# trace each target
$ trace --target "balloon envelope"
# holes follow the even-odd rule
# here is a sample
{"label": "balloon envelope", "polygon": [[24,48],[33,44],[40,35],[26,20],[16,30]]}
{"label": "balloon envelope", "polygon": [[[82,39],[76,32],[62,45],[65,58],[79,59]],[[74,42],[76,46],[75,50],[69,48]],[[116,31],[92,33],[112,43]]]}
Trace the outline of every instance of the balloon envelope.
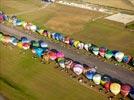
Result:
{"label": "balloon envelope", "polygon": [[92,80],[94,75],[95,75],[95,72],[89,71],[87,71],[85,75],[86,75],[87,79]]}
{"label": "balloon envelope", "polygon": [[130,59],[131,61],[131,56],[129,56],[125,55],[123,58],[123,62],[125,63],[129,63]]}
{"label": "balloon envelope", "polygon": [[119,62],[121,62],[124,56],[124,53],[122,52],[117,52],[115,55],[115,59]]}
{"label": "balloon envelope", "polygon": [[28,43],[23,43],[22,45],[24,50],[25,49],[26,50],[30,48],[30,44]]}
{"label": "balloon envelope", "polygon": [[113,52],[111,50],[107,50],[109,51],[106,51],[105,56],[106,59],[110,59],[113,55]]}
{"label": "balloon envelope", "polygon": [[83,71],[83,66],[79,64],[75,64],[73,68],[74,73],[77,73],[75,74],[80,75]]}
{"label": "balloon envelope", "polygon": [[125,97],[128,95],[131,90],[131,85],[127,84],[122,84],[121,87],[121,94]]}
{"label": "balloon envelope", "polygon": [[107,91],[111,90],[110,89],[111,82],[106,82],[104,85],[105,90]]}
{"label": "balloon envelope", "polygon": [[132,99],[133,100],[134,100],[134,87],[132,88],[131,89],[131,90],[129,94]]}
{"label": "balloon envelope", "polygon": [[44,52],[43,48],[34,48],[35,52],[38,57],[41,57]]}
{"label": "balloon envelope", "polygon": [[111,78],[109,76],[105,75],[104,74],[101,78],[101,85],[105,85],[104,84],[111,81]]}
{"label": "balloon envelope", "polygon": [[65,59],[65,64],[66,68],[70,69],[71,68],[73,67],[73,60],[67,59]]}
{"label": "balloon envelope", "polygon": [[49,55],[51,60],[55,60],[57,57],[56,53],[51,51],[50,50]]}
{"label": "balloon envelope", "polygon": [[57,58],[63,58],[64,57],[64,53],[59,51],[59,52],[56,53]]}
{"label": "balloon envelope", "polygon": [[119,94],[121,89],[121,85],[117,83],[111,83],[110,87],[110,91],[115,95]]}
{"label": "balloon envelope", "polygon": [[91,46],[91,44],[85,44],[84,47],[85,50],[88,51],[89,51],[89,49]]}
{"label": "balloon envelope", "polygon": [[93,80],[95,84],[99,85],[101,80],[101,75],[100,74],[96,74],[93,76]]}
{"label": "balloon envelope", "polygon": [[47,48],[48,46],[48,44],[42,41],[40,44],[41,47],[43,48]]}

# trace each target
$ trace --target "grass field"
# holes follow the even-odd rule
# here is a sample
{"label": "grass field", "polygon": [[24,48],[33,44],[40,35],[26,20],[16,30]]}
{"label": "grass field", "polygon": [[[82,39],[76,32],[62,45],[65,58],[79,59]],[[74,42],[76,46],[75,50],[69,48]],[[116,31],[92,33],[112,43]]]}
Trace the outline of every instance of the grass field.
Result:
{"label": "grass field", "polygon": [[[1,0],[1,5],[2,3],[1,10],[2,10],[11,15],[14,14],[18,14],[19,17],[29,22],[32,22],[42,27],[46,27],[48,29],[52,31],[60,32],[66,35],[68,35],[76,39],[81,40],[85,42],[90,42],[96,44],[100,46],[104,46],[109,48],[119,50],[131,55],[134,56],[134,48],[132,47],[134,44],[134,39],[133,41],[134,36],[133,32],[132,32],[128,30],[121,24],[114,22],[106,20],[105,20],[102,18],[95,21],[92,21],[93,18],[101,17],[102,16],[106,16],[106,14],[90,11],[72,7],[56,4],[54,4],[50,5],[45,8],[41,8],[43,7],[41,3],[39,1],[35,0],[34,0],[32,4],[31,1],[32,0],[22,0],[24,1],[16,0]],[[31,11],[31,7],[32,9],[36,9],[35,11],[33,10]],[[15,2],[16,6],[13,6]],[[112,0],[108,0],[109,2]],[[24,14],[20,14],[21,12]],[[30,11],[32,12],[26,12],[29,11]],[[118,1],[122,2],[119,0],[118,0]],[[35,1],[37,2],[35,3],[34,1]]]}
{"label": "grass field", "polygon": [[93,100],[99,100],[107,100],[107,98],[103,95],[87,88],[79,84],[75,81],[71,79],[67,73],[63,72],[62,72],[58,69],[54,68],[55,64],[56,63],[46,64],[41,64],[38,59],[32,59],[32,54],[30,51],[26,51],[26,54],[23,54],[21,50],[17,48],[14,47],[14,48],[8,45],[7,47],[3,46],[0,42],[0,64],[1,68],[0,73],[0,93],[2,94],[10,100],[61,100],[62,97],[62,100],[87,100],[87,98]]}

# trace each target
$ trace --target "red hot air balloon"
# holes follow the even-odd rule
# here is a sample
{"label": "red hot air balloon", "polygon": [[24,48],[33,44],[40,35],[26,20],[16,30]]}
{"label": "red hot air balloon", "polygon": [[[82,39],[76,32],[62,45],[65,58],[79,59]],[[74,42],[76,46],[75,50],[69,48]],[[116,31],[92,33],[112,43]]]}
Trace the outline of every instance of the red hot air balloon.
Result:
{"label": "red hot air balloon", "polygon": [[126,84],[122,84],[121,87],[121,94],[125,97],[128,95],[132,87],[130,86],[132,85]]}
{"label": "red hot air balloon", "polygon": [[105,90],[107,91],[111,90],[110,89],[111,82],[106,82],[104,85]]}

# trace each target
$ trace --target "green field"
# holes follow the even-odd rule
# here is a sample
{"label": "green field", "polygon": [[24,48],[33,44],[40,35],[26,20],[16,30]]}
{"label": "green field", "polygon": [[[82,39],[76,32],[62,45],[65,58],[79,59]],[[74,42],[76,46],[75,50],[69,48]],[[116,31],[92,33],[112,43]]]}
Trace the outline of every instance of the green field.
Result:
{"label": "green field", "polygon": [[87,100],[87,98],[93,100],[103,100],[107,100],[105,95],[94,91],[93,89],[89,89],[81,85],[76,81],[74,79],[70,78],[68,74],[63,71],[63,72],[58,69],[54,68],[56,66],[55,63],[47,64],[41,64],[38,59],[32,59],[32,55],[31,51],[26,51],[24,55],[22,52],[25,52],[15,47],[9,46],[3,46],[0,42],[0,64],[1,68],[0,77],[0,93],[2,94],[10,100],[61,100],[62,97],[62,100]]}

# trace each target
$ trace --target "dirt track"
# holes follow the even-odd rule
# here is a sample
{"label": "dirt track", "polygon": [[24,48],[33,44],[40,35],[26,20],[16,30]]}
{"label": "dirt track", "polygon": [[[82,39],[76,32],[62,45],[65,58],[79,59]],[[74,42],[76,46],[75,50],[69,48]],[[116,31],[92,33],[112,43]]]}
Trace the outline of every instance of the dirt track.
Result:
{"label": "dirt track", "polygon": [[73,48],[67,48],[63,46],[62,47],[59,43],[55,43],[51,41],[47,40],[46,40],[43,38],[42,38],[36,34],[30,34],[32,35],[26,34],[24,34],[24,32],[18,30],[12,27],[8,27],[2,24],[0,24],[0,31],[1,31],[7,34],[13,35],[19,38],[23,36],[25,36],[30,39],[32,40],[35,39],[33,40],[38,40],[42,39],[43,40],[47,43],[48,43],[49,47],[57,50],[63,51],[66,57],[73,59],[73,60],[81,62],[82,64],[86,64],[90,66],[94,66],[94,65],[98,67],[97,70],[100,73],[109,75],[113,77],[114,78],[118,79],[123,82],[126,83],[130,83],[128,84],[134,85],[134,72],[130,71],[127,70],[119,66],[118,67],[113,64],[109,64],[106,62],[102,62],[98,59],[95,57],[91,56],[87,56],[83,54],[79,54],[75,52]]}

